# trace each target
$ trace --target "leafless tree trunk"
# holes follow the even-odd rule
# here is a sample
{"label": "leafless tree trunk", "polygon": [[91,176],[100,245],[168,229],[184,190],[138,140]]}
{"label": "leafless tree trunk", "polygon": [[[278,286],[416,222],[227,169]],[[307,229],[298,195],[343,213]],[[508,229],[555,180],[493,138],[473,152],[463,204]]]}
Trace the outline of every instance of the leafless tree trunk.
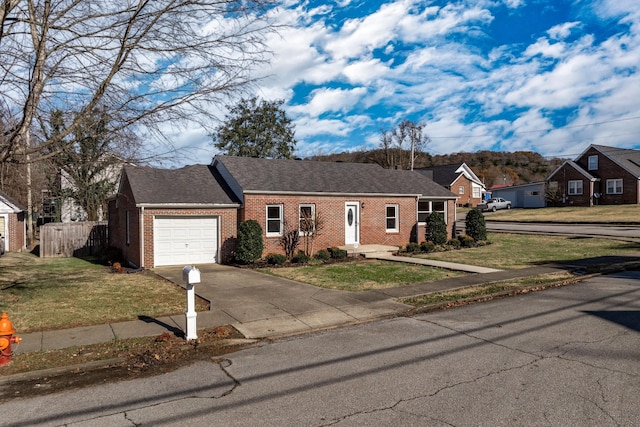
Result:
{"label": "leafless tree trunk", "polygon": [[422,123],[417,123],[407,120],[403,120],[396,128],[390,131],[382,131],[380,145],[381,153],[371,160],[385,168],[391,169],[395,168],[413,170],[413,166],[416,158],[424,152],[429,141],[428,135],[423,134],[423,130],[426,125]]}
{"label": "leafless tree trunk", "polygon": [[[44,148],[59,145],[89,115],[98,108],[109,112],[114,120],[114,131],[134,127],[161,137],[161,125],[178,121],[193,121],[213,131],[215,106],[220,105],[224,96],[235,93],[254,81],[256,66],[268,60],[264,36],[275,28],[270,21],[270,8],[276,0],[209,0],[136,0],[124,1],[102,0],[5,0],[0,3],[0,114],[4,123],[4,137],[0,139],[0,161],[11,159],[25,160],[27,153],[33,162],[56,153]],[[48,139],[37,131],[35,124],[46,122],[54,109],[76,112],[75,119],[64,131]],[[25,136],[31,129],[31,147],[25,147]]]}

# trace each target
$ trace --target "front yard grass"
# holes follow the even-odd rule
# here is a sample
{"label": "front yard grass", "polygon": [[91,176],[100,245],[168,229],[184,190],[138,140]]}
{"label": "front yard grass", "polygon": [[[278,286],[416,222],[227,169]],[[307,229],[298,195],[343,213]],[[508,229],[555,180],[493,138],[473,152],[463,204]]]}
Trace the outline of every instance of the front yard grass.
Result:
{"label": "front yard grass", "polygon": [[542,264],[560,261],[570,261],[580,259],[614,255],[625,255],[636,256],[640,255],[640,244],[607,239],[560,236],[530,235],[501,233],[488,233],[488,240],[491,244],[477,248],[415,255],[418,257],[501,269],[511,269],[524,268]]}
{"label": "front yard grass", "polygon": [[259,269],[259,271],[324,288],[351,291],[359,291],[389,288],[407,284],[434,281],[459,276],[465,273],[433,267],[378,260],[359,260],[325,265],[310,265],[299,267],[265,268]]}
{"label": "front yard grass", "polygon": [[630,205],[601,206],[587,207],[571,207],[528,209],[520,209],[504,210],[485,216],[486,221],[540,222],[573,223],[634,224],[640,224],[640,205]]}
{"label": "front yard grass", "polygon": [[[158,317],[184,312],[186,304],[185,290],[147,270],[133,274],[114,274],[109,267],[95,264],[76,258],[42,258],[26,253],[8,252],[0,260],[0,311],[7,311],[14,326],[19,333],[75,327],[138,319],[139,316]],[[208,303],[198,300],[198,311],[208,310]]]}

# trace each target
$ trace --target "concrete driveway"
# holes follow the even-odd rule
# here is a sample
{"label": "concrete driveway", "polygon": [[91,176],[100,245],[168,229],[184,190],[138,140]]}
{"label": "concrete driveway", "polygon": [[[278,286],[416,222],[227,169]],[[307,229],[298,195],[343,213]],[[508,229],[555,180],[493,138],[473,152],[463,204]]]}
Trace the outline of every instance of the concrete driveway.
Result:
{"label": "concrete driveway", "polygon": [[[278,334],[307,332],[317,328],[330,327],[396,315],[407,311],[411,307],[394,301],[391,297],[375,292],[359,292],[355,293],[324,289],[301,283],[260,273],[252,270],[216,264],[198,265],[201,275],[201,283],[195,285],[196,294],[211,302],[210,312],[206,313],[198,313],[198,323],[231,324],[248,338],[266,337]],[[155,268],[155,273],[175,283],[185,286],[182,276],[182,266]]]}

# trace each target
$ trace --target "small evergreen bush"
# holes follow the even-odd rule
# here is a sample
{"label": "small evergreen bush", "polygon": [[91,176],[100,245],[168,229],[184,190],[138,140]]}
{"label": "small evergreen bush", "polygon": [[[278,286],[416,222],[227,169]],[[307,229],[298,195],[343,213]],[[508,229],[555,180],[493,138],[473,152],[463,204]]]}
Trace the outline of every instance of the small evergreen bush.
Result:
{"label": "small evergreen bush", "polygon": [[287,259],[285,255],[272,253],[273,254],[269,254],[265,257],[265,261],[270,265],[283,265],[286,261]]}
{"label": "small evergreen bush", "polygon": [[238,235],[235,253],[235,257],[236,261],[242,264],[249,264],[253,263],[261,258],[264,247],[262,235],[262,228],[256,220],[248,220],[241,223],[238,228]]}
{"label": "small evergreen bush", "polygon": [[329,251],[331,258],[336,259],[342,259],[346,258],[348,254],[346,250],[340,249],[337,247],[332,247],[328,249],[330,250]]}
{"label": "small evergreen bush", "polygon": [[426,230],[425,237],[427,242],[432,242],[436,245],[444,245],[448,240],[446,224],[445,222],[443,213],[439,212],[433,212],[428,215],[426,223]]}
{"label": "small evergreen bush", "polygon": [[461,246],[465,248],[475,247],[476,246],[476,242],[471,236],[467,235],[460,235],[458,238],[460,245]]}
{"label": "small evergreen bush", "polygon": [[425,241],[420,244],[421,251],[427,253],[434,252],[436,249],[436,245],[432,242],[427,242]]}
{"label": "small evergreen bush", "polygon": [[331,258],[331,257],[330,253],[326,250],[325,249],[321,249],[315,254],[315,258],[318,260],[322,261],[326,261]]}
{"label": "small evergreen bush", "polygon": [[487,239],[487,234],[485,220],[483,215],[480,209],[476,208],[468,212],[465,220],[466,234],[472,238],[476,241],[483,241]]}
{"label": "small evergreen bush", "polygon": [[407,244],[406,248],[406,252],[412,253],[421,251],[421,248],[419,244],[414,242],[411,242]]}
{"label": "small evergreen bush", "polygon": [[292,257],[292,262],[295,263],[305,263],[309,262],[310,258],[304,251],[300,250],[299,250],[296,255]]}
{"label": "small evergreen bush", "polygon": [[454,249],[456,249],[460,248],[461,244],[460,240],[456,239],[449,239],[451,240],[447,241],[446,245]]}

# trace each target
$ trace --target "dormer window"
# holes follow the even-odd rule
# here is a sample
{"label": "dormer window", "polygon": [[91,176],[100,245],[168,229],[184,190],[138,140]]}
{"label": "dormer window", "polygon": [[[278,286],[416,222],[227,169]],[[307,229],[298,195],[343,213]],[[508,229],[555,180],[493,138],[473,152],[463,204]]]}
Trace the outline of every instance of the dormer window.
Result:
{"label": "dormer window", "polygon": [[598,157],[597,155],[593,155],[588,157],[588,170],[597,170],[598,168]]}

